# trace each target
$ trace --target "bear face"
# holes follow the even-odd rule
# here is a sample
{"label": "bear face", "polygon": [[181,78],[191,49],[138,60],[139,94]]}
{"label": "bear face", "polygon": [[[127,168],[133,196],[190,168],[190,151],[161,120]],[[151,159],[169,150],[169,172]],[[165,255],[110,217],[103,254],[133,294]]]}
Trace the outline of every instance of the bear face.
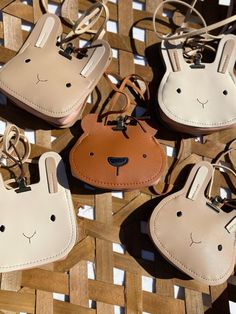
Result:
{"label": "bear face", "polygon": [[139,124],[135,125],[128,124],[126,131],[115,131],[111,125],[105,125],[101,122],[97,122],[98,116],[95,114],[89,114],[82,121],[82,126],[84,133],[73,148],[70,154],[70,162],[73,175],[87,183],[98,187],[117,190],[128,189],[134,189],[142,187],[146,187],[157,183],[164,170],[165,164],[165,157],[161,147],[154,137],[156,130],[152,129],[146,122],[140,121],[141,127]]}
{"label": "bear face", "polygon": [[[185,186],[182,190],[167,197],[154,209],[149,224],[151,237],[157,247],[168,260],[190,276],[208,285],[216,285],[225,281],[232,273],[235,261],[236,250],[235,243],[236,242],[235,233],[236,217],[234,212],[230,213],[226,213],[221,210],[215,210],[204,195],[204,188],[208,182],[212,173],[212,166],[206,162],[201,162],[194,167]],[[197,178],[197,174],[202,167],[206,168],[208,172],[205,177],[201,175],[200,181],[194,186],[194,182]],[[196,189],[190,198],[189,191],[191,188]]]}
{"label": "bear face", "polygon": [[202,128],[207,132],[215,128],[224,128],[233,126],[236,122],[236,108],[235,104],[236,90],[236,81],[234,72],[234,68],[236,52],[236,35],[225,35],[219,43],[218,48],[214,62],[210,63],[190,64],[186,63],[183,57],[183,49],[181,44],[177,42],[173,44],[166,42],[162,42],[162,53],[166,68],[166,72],[159,87],[158,94],[158,99],[162,113],[164,113],[163,118],[168,122],[169,118],[172,126],[176,123],[186,126],[190,133],[192,132],[188,126],[195,128]]}
{"label": "bear face", "polygon": [[[5,272],[39,266],[62,258],[66,256],[72,248],[75,243],[76,237],[76,225],[71,197],[62,161],[58,154],[51,152],[42,155],[39,160],[40,174],[40,183],[30,185],[31,190],[26,192],[18,193],[14,190],[6,190],[1,179],[0,195],[4,196],[0,198],[0,247],[2,254],[0,260],[0,271]],[[54,168],[49,170],[46,164],[49,159]],[[51,185],[49,180],[54,180]],[[56,176],[55,180],[52,178]]]}

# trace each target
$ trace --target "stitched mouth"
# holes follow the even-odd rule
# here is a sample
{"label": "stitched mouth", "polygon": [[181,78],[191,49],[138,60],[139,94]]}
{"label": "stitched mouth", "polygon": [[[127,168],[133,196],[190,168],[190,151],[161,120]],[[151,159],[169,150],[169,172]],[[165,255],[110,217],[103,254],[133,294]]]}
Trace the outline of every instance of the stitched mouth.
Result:
{"label": "stitched mouth", "polygon": [[202,108],[206,108],[204,107],[205,105],[206,104],[208,103],[208,100],[205,102],[200,101],[197,97],[197,101],[202,105]]}
{"label": "stitched mouth", "polygon": [[37,78],[38,82],[37,80],[36,85],[40,82],[47,82],[49,80],[44,80],[40,79],[39,74],[37,74]]}
{"label": "stitched mouth", "polygon": [[29,240],[29,244],[31,244],[31,239],[36,235],[36,231],[34,231],[34,233],[30,236],[28,236],[24,233],[22,233],[24,237],[25,237]]}
{"label": "stitched mouth", "polygon": [[192,244],[200,244],[203,242],[201,241],[194,241],[192,233],[190,233],[190,237],[191,241],[190,246],[191,248]]}

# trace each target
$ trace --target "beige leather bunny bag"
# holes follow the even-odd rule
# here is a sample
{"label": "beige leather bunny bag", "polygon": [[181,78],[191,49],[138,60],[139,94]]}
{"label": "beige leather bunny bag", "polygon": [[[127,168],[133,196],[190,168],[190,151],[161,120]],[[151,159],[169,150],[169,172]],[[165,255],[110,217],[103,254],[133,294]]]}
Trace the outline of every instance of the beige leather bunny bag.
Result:
{"label": "beige leather bunny bag", "polygon": [[6,189],[1,174],[0,177],[0,248],[1,252],[0,261],[0,272],[6,272],[25,269],[35,267],[65,258],[75,244],[76,238],[76,223],[72,201],[65,170],[61,157],[56,152],[47,152],[42,155],[39,160],[39,166],[40,182],[27,186],[22,185],[17,189]]}
{"label": "beige leather bunny bag", "polygon": [[209,163],[204,161],[196,164],[193,168],[183,189],[167,197],[159,203],[152,213],[149,225],[150,235],[154,243],[166,259],[188,275],[208,285],[217,285],[223,283],[232,273],[234,269],[236,254],[236,215],[234,210],[229,213],[226,213],[205,197],[204,193],[207,186],[213,175],[213,166]]}
{"label": "beige leather bunny bag", "polygon": [[[101,3],[96,3],[83,14],[76,23],[71,33],[59,43],[57,41],[62,34],[62,25],[58,16],[49,13],[45,14],[40,18],[35,27],[18,54],[7,63],[0,71],[0,90],[11,99],[15,104],[41,118],[59,127],[66,127],[71,126],[74,122],[80,118],[85,103],[87,98],[98,82],[111,60],[111,49],[107,41],[101,39],[108,16],[108,10],[105,4]],[[75,48],[70,40],[84,32],[91,31],[90,29],[98,19],[104,10],[106,17],[102,25],[96,33],[90,46],[83,48]]]}

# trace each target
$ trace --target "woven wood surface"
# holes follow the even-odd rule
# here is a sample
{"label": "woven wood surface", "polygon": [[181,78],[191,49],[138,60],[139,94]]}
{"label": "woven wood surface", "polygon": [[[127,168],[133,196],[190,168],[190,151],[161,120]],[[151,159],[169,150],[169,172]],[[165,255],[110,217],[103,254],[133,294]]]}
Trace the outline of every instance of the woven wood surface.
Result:
{"label": "woven wood surface", "polygon": [[[155,249],[147,234],[147,222],[159,199],[149,190],[126,192],[121,195],[86,188],[82,183],[71,177],[68,166],[68,175],[75,209],[78,216],[78,242],[66,259],[41,268],[14,272],[0,275],[0,313],[73,314],[149,313],[168,314],[230,313],[229,301],[236,302],[236,279],[233,275],[227,283],[214,287],[209,287],[187,277],[166,262]],[[109,69],[118,73],[122,76],[132,73],[136,73],[149,80],[154,104],[157,85],[164,71],[158,48],[158,41],[153,31],[151,20],[155,7],[161,0],[141,0],[135,3],[130,0],[118,0],[117,3],[108,2],[110,13],[110,25],[117,25],[117,33],[109,31],[105,36],[113,49],[114,56]],[[198,139],[170,131],[156,119],[159,130],[157,137],[168,154],[168,163],[165,173],[157,189],[161,192],[166,186],[169,170],[176,163],[181,138],[183,149],[180,161],[173,171],[170,184],[176,190],[181,187],[186,178],[188,165],[203,159],[210,161],[216,158],[236,136],[235,129],[212,134]],[[18,108],[1,96],[0,115],[1,120],[13,122],[34,139],[31,157],[38,157],[45,151],[52,150],[61,153],[65,161],[68,161],[68,152],[81,133],[78,121],[71,129],[58,130]],[[27,37],[31,26],[38,20],[42,13],[38,0],[33,0],[28,2],[17,0],[0,0],[0,63],[4,64],[15,55]],[[227,7],[218,5],[218,1],[211,0],[199,3],[198,7],[210,23],[226,16]],[[92,111],[99,112],[111,89],[103,78],[93,93],[91,102],[87,104],[86,112]],[[85,0],[71,0],[65,11],[61,11],[60,1],[56,0],[49,3],[51,7],[58,6],[57,12],[64,17],[69,14],[76,18],[78,10],[82,12],[93,2]],[[235,197],[236,180],[229,185],[228,177],[217,171],[212,194],[216,195],[223,191]],[[172,22],[166,17],[160,16],[160,30],[167,34],[170,30],[170,26],[182,20],[181,12],[175,12],[175,7],[167,4],[165,12],[174,17]],[[133,28],[143,29],[144,39],[133,39]],[[36,170],[31,168],[27,175],[32,181],[36,180]],[[1,169],[4,178],[9,178],[9,172]],[[64,25],[65,33],[69,31],[68,25]],[[169,230],[176,238],[175,230]],[[141,10],[132,8],[137,5]],[[82,39],[88,39],[85,34]]]}

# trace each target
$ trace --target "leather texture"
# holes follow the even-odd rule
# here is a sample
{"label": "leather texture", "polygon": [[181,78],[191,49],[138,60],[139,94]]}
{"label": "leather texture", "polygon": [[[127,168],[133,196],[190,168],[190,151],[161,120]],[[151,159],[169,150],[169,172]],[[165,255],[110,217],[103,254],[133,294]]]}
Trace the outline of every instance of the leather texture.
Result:
{"label": "leather texture", "polygon": [[195,134],[203,134],[236,126],[236,108],[235,104],[236,94],[236,78],[233,70],[236,57],[236,35],[226,35],[220,40],[214,63],[201,63],[202,67],[193,67],[193,64],[187,64],[183,57],[183,50],[181,44],[173,41],[162,41],[162,54],[166,68],[166,72],[159,87],[158,94],[158,99],[163,120],[173,128],[186,133]]}
{"label": "leather texture", "polygon": [[0,263],[0,272],[6,272],[34,267],[53,262],[64,258],[70,251],[74,245],[76,240],[76,223],[72,201],[65,170],[63,162],[61,158],[57,153],[51,152],[47,152],[40,157],[39,162],[40,182],[30,185],[31,190],[26,192],[18,193],[14,189],[8,190],[4,187],[4,183],[0,175],[0,248],[1,252]]}
{"label": "leather texture", "polygon": [[94,41],[92,45],[98,47],[92,48],[87,50],[86,56],[79,58],[72,54],[70,60],[59,53],[63,51],[56,43],[58,38],[62,33],[62,26],[60,20],[56,15],[47,13],[40,18],[34,29],[17,55],[8,62],[0,71],[0,90],[16,103],[15,104],[30,112],[59,127],[66,127],[71,126],[74,122],[80,118],[84,105],[88,96],[92,91],[98,82],[111,60],[111,49],[109,45],[105,40],[99,39]]}
{"label": "leather texture", "polygon": [[226,281],[233,271],[235,262],[236,252],[235,242],[236,220],[236,216],[234,211],[227,213],[219,208],[214,208],[204,194],[206,188],[213,175],[213,166],[209,163],[204,161],[196,164],[192,169],[185,185],[182,190],[167,197],[158,204],[152,213],[149,224],[149,230],[151,238],[156,246],[166,259],[188,275],[207,285],[217,285]]}
{"label": "leather texture", "polygon": [[82,128],[84,132],[70,152],[70,163],[73,176],[91,185],[101,188],[116,190],[128,190],[137,189],[150,186],[156,184],[159,180],[164,170],[166,163],[166,157],[160,145],[155,137],[156,130],[150,127],[144,120],[134,125],[130,123],[126,125],[127,130],[121,131],[114,130],[115,125],[110,125],[103,122],[98,122],[98,114],[89,114],[82,119]]}

